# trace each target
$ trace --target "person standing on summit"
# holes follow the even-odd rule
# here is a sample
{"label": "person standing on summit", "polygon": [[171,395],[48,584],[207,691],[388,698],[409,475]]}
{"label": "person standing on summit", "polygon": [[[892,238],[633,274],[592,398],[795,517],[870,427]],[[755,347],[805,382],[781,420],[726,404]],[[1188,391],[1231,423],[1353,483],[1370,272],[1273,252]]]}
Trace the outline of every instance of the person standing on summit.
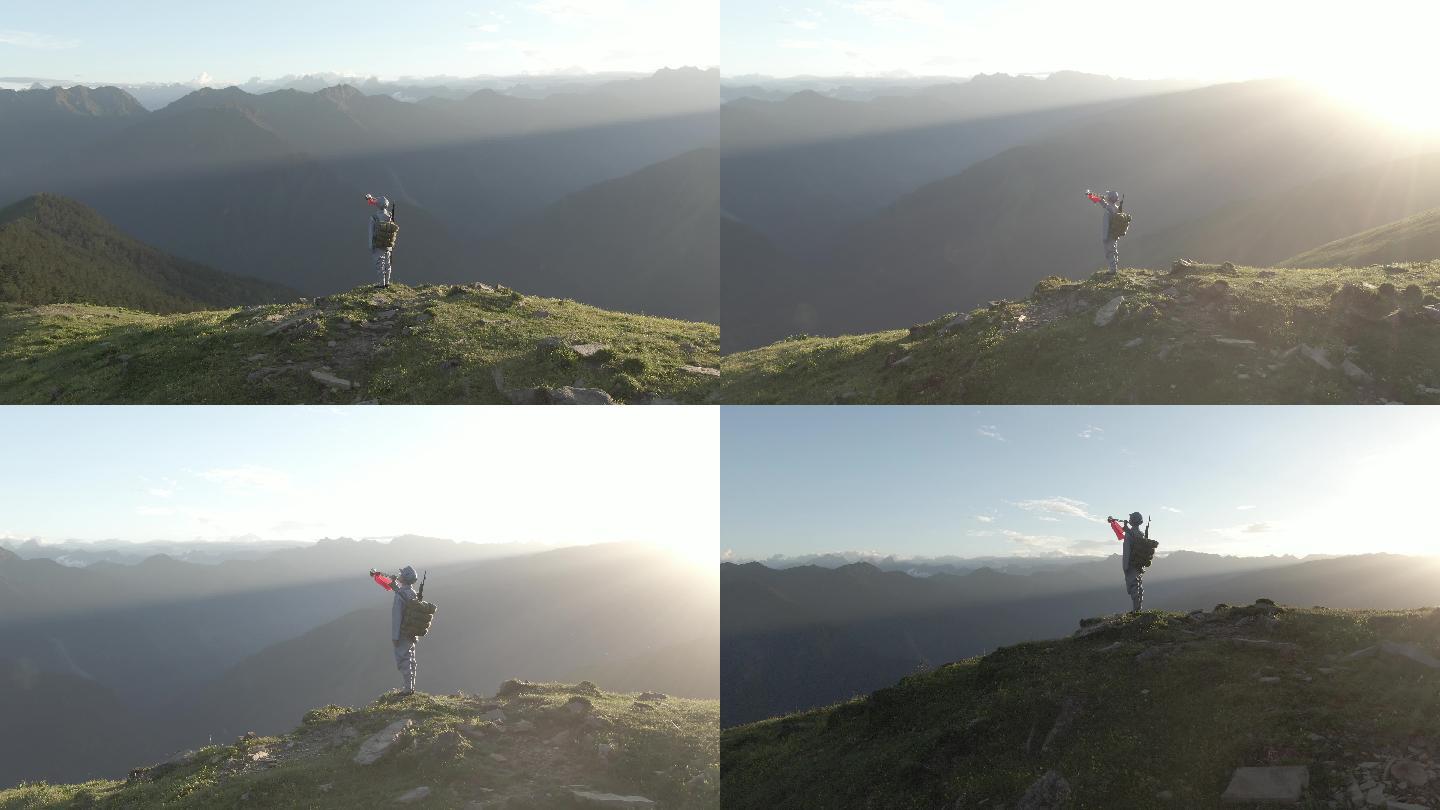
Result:
{"label": "person standing on summit", "polygon": [[395,212],[394,205],[387,196],[378,198],[366,193],[365,197],[369,205],[375,208],[369,220],[369,234],[372,253],[372,261],[378,276],[377,287],[385,288],[389,286],[393,270],[392,253],[398,237],[398,225],[395,221]]}
{"label": "person standing on summit", "polygon": [[401,672],[404,685],[401,694],[413,694],[416,689],[417,655],[417,636],[402,634],[402,622],[406,604],[420,599],[413,587],[418,578],[413,567],[407,565],[396,575],[387,575],[373,569],[369,573],[375,582],[386,590],[395,593],[392,609],[392,641],[397,668]]}
{"label": "person standing on summit", "polygon": [[1130,514],[1128,521],[1123,523],[1112,517],[1106,517],[1116,537],[1123,543],[1122,554],[1122,567],[1125,577],[1126,589],[1132,600],[1132,613],[1141,612],[1143,600],[1143,570],[1153,561],[1155,548],[1157,544],[1149,539],[1147,527],[1142,533],[1141,526],[1144,521],[1143,517],[1138,511]]}
{"label": "person standing on summit", "polygon": [[1103,196],[1086,189],[1085,195],[1091,202],[1101,206],[1103,211],[1102,237],[1109,274],[1117,274],[1119,265],[1118,250],[1118,241],[1125,234],[1130,222],[1130,215],[1124,212],[1124,202],[1122,196],[1114,190],[1106,191]]}

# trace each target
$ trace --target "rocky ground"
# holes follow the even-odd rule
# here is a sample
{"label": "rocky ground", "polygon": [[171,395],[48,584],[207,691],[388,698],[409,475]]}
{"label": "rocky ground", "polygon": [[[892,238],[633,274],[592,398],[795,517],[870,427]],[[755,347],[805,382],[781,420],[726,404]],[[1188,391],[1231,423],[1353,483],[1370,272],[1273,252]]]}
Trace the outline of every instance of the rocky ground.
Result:
{"label": "rocky ground", "polygon": [[651,692],[634,695],[607,694],[588,682],[570,686],[509,681],[492,697],[388,694],[364,709],[330,706],[309,712],[294,733],[276,737],[243,736],[232,744],[182,752],[166,762],[133,770],[125,781],[65,786],[33,785],[0,792],[0,808],[276,807],[337,808],[411,805],[488,810],[538,810],[542,808],[615,808],[623,810],[718,807],[718,703],[679,699]]}
{"label": "rocky ground", "polygon": [[1149,612],[1086,619],[1070,639],[1020,644],[908,678],[893,687],[833,707],[729,729],[722,736],[726,807],[828,807],[843,794],[864,806],[1027,810],[1302,806],[1312,808],[1440,809],[1440,610],[1365,612],[1282,607],[1263,599],[1252,605],[1179,613]]}
{"label": "rocky ground", "polygon": [[1098,275],[1086,281],[1046,278],[1025,301],[995,301],[980,310],[947,315],[902,331],[832,338],[801,338],[726,357],[723,402],[1187,402],[1440,402],[1440,263],[1329,270],[1282,270],[1199,264],[1182,260],[1167,271],[1124,270],[1117,276]]}
{"label": "rocky ground", "polygon": [[478,283],[462,285],[362,287],[345,293],[287,304],[167,316],[79,305],[12,308],[0,314],[0,335],[7,345],[0,353],[0,388],[7,402],[278,402],[403,403],[486,402],[525,404],[660,404],[705,401],[719,385],[717,326],[599,310],[571,301],[531,297],[500,287]]}

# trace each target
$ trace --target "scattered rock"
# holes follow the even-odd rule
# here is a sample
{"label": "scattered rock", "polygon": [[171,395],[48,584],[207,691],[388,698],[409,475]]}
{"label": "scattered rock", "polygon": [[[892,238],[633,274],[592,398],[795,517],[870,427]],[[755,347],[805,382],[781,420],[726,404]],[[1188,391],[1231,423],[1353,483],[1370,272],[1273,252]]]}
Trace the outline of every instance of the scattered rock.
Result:
{"label": "scattered rock", "polygon": [[1373,377],[1347,358],[1342,362],[1341,367],[1342,371],[1350,378],[1358,382],[1370,382]]}
{"label": "scattered rock", "polygon": [[1302,791],[1309,783],[1309,772],[1305,766],[1278,766],[1274,767],[1242,767],[1235,770],[1228,786],[1221,798],[1225,803],[1286,802],[1294,803],[1299,801]]}
{"label": "scattered rock", "polygon": [[531,317],[537,319],[543,319],[551,317],[552,313],[550,311],[542,309],[531,313]]}
{"label": "scattered rock", "polygon": [[636,700],[647,701],[659,701],[666,700],[668,696],[664,693],[649,691],[641,693]]}
{"label": "scattered rock", "polygon": [[397,803],[411,803],[425,799],[430,795],[430,788],[427,786],[420,786],[406,792],[397,797],[394,801]]}
{"label": "scattered rock", "polygon": [[1102,327],[1109,325],[1115,318],[1125,300],[1125,296],[1121,295],[1114,298],[1098,310],[1095,315],[1094,322],[1095,326]]}
{"label": "scattered rock", "polygon": [[538,349],[549,350],[557,349],[566,344],[560,337],[549,336],[539,340],[537,344]]}
{"label": "scattered rock", "polygon": [[610,794],[585,790],[572,789],[571,794],[575,801],[582,806],[593,807],[614,808],[618,810],[645,810],[656,807],[655,802],[642,796]]}
{"label": "scattered rock", "polygon": [[1236,346],[1245,346],[1252,347],[1256,345],[1255,340],[1230,338],[1225,337],[1215,336],[1214,340],[1218,343],[1225,345]]}
{"label": "scattered rock", "polygon": [[559,405],[614,405],[615,401],[608,393],[600,389],[564,386],[560,388],[549,390],[550,404]]}
{"label": "scattered rock", "polygon": [[504,682],[496,693],[496,698],[501,698],[508,697],[535,690],[535,684],[530,682],[518,679],[509,679]]}
{"label": "scattered rock", "polygon": [[1424,786],[1429,780],[1429,775],[1425,767],[1421,763],[1411,760],[1403,759],[1397,761],[1391,765],[1390,772],[1391,776],[1407,783],[1412,786]]}
{"label": "scattered rock", "polygon": [[1136,337],[1122,345],[1125,349],[1134,348],[1140,346],[1144,341],[1144,337]]}
{"label": "scattered rock", "polygon": [[1432,669],[1440,669],[1440,660],[1428,654],[1413,644],[1396,642],[1387,640],[1379,643],[1379,651],[1392,655],[1405,658]]}
{"label": "scattered rock", "polygon": [[720,377],[720,370],[716,368],[703,367],[690,365],[682,365],[679,370],[686,373],[697,375]]}
{"label": "scattered rock", "polygon": [[1329,359],[1327,352],[1323,349],[1310,346],[1302,342],[1297,348],[1302,355],[1311,360],[1325,369],[1330,370],[1334,368],[1334,366]]}
{"label": "scattered rock", "polygon": [[603,351],[608,350],[608,345],[597,343],[584,343],[573,345],[570,348],[577,354],[584,358],[591,358]]}
{"label": "scattered rock", "polygon": [[970,319],[970,313],[962,313],[952,320],[939,330],[938,335],[943,335],[954,329],[965,325]]}
{"label": "scattered rock", "polygon": [[413,726],[413,721],[409,719],[395,721],[361,743],[359,750],[353,759],[356,764],[363,765],[369,765],[383,757],[401,737],[406,730]]}
{"label": "scattered rock", "polygon": [[326,370],[320,369],[314,369],[308,373],[314,380],[332,388],[340,390],[348,390],[356,387],[354,383],[339,377]]}
{"label": "scattered rock", "polygon": [[508,762],[508,758],[503,755],[499,753],[490,753],[490,759],[497,763],[503,763]]}
{"label": "scattered rock", "polygon": [[1058,810],[1066,805],[1071,795],[1070,786],[1058,772],[1052,770],[1046,773],[1030,785],[1017,804],[1015,810]]}

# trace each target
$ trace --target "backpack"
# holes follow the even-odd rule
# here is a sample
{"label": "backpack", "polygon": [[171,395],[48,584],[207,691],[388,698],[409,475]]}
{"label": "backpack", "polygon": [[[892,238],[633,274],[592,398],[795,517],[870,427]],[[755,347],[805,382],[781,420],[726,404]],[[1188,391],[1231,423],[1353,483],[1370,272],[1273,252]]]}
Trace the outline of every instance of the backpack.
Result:
{"label": "backpack", "polygon": [[372,249],[384,250],[393,249],[397,242],[399,226],[392,221],[383,221],[375,223],[372,244]]}
{"label": "backpack", "polygon": [[1109,218],[1108,227],[1107,241],[1115,241],[1125,235],[1132,220],[1131,216],[1127,213],[1123,211],[1123,201],[1121,210],[1111,214]]}
{"label": "backpack", "polygon": [[404,603],[401,620],[400,633],[402,637],[412,636],[417,638],[425,636],[430,628],[433,621],[433,617],[437,609],[435,605],[418,597]]}
{"label": "backpack", "polygon": [[1151,565],[1153,561],[1158,542],[1148,538],[1148,528],[1146,533],[1131,539],[1130,566],[1133,569],[1142,569]]}

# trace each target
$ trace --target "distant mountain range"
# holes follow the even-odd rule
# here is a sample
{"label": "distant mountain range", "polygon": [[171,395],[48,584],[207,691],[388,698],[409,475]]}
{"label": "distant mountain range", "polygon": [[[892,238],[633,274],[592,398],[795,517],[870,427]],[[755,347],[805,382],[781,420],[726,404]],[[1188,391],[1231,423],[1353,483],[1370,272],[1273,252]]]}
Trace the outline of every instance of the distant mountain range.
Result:
{"label": "distant mountain range", "polygon": [[[831,569],[808,565],[776,571],[759,563],[721,565],[722,638],[721,643],[722,722],[727,726],[832,703],[889,685],[903,676],[1019,642],[1065,635],[1080,618],[1126,609],[1128,602],[1118,556],[1023,574],[1005,574],[986,567],[965,574],[916,577],[860,562]],[[1146,574],[1146,606],[1169,610],[1207,609],[1220,602],[1246,603],[1260,593],[1283,603],[1344,608],[1396,609],[1440,604],[1440,560],[1380,554],[1309,560],[1229,557],[1178,551],[1158,561]]]}
{"label": "distant mountain range", "polygon": [[228,274],[196,263],[176,258],[127,236],[82,203],[51,195],[38,195],[0,210],[0,302],[25,304],[80,303],[124,307],[162,313],[292,300],[298,294],[281,284]]}
{"label": "distant mountain range", "polygon": [[[568,195],[718,142],[718,73],[678,68],[640,79],[605,82],[533,99],[483,90],[461,99],[432,98],[415,104],[341,85],[312,92],[279,90],[255,96],[238,88],[196,91],[153,113],[117,88],[0,92],[0,142],[25,158],[0,166],[0,202],[46,192],[75,197],[136,238],[168,252],[230,272],[278,282],[312,295],[346,289],[370,278],[364,191],[396,199],[402,235],[396,254],[397,278],[411,283],[470,281],[481,268],[501,269],[485,247],[524,220],[536,238],[559,243],[573,234],[540,230],[532,219]],[[614,243],[641,244],[656,229],[684,230],[690,212],[682,207],[656,209],[677,219],[651,221],[630,240],[592,237],[588,276],[616,278],[618,290],[634,259],[634,249],[616,254]],[[653,244],[652,264],[678,276],[668,286],[686,292],[718,271],[658,252],[670,246]],[[627,306],[676,316],[695,303],[652,294]],[[687,188],[662,191],[682,198]],[[640,183],[646,194],[663,190]]]}

